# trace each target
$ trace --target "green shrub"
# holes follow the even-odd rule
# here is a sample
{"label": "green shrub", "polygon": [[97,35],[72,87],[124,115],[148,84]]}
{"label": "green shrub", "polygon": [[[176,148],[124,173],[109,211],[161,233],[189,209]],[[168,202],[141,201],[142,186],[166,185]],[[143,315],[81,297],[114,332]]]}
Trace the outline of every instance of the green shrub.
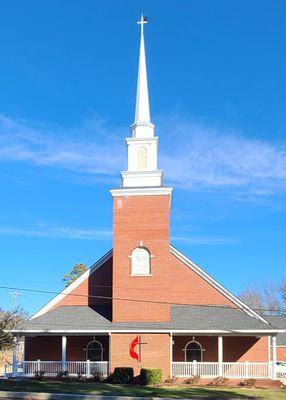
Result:
{"label": "green shrub", "polygon": [[154,385],[158,384],[162,382],[162,370],[160,369],[153,369],[149,368],[151,369],[141,369],[140,374],[140,379],[142,384],[145,385]]}
{"label": "green shrub", "polygon": [[129,367],[116,367],[114,370],[112,378],[113,383],[120,384],[128,384],[132,382],[134,377],[134,372],[133,368]]}

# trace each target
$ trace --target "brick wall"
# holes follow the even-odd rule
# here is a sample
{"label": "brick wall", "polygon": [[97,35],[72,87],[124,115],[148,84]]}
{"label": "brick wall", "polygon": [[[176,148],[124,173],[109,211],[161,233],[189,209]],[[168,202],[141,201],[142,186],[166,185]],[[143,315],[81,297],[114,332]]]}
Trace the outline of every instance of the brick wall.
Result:
{"label": "brick wall", "polygon": [[[114,224],[113,228],[114,234],[113,259],[113,321],[169,321],[169,305],[152,303],[165,300],[170,287],[170,256],[169,247],[170,201],[170,195],[156,196],[130,196],[114,197]],[[147,247],[153,256],[151,260],[151,270],[152,276],[130,276],[131,264],[130,256],[134,248],[138,247],[141,240],[146,248]],[[148,300],[150,303],[121,300],[122,298],[142,300]]]}
{"label": "brick wall", "polygon": [[259,362],[268,362],[268,337],[259,338],[253,337],[224,337],[224,361],[229,362],[242,362],[246,361]]}
{"label": "brick wall", "polygon": [[[195,336],[195,340],[199,342],[202,346],[203,350],[203,362],[217,362],[218,358],[218,341],[217,337],[207,336]],[[185,354],[184,350],[187,343],[192,341],[193,336],[173,336],[173,360],[179,362],[185,362]]]}
{"label": "brick wall", "polygon": [[[62,356],[62,336],[39,336],[35,337],[25,337],[25,361],[34,361],[39,359],[45,361],[60,361]],[[104,349],[103,354],[103,361],[108,361],[109,355],[108,348],[109,350],[109,336],[67,336],[67,344],[66,353],[67,361],[86,361],[86,348],[89,342],[90,342],[94,339],[102,343]]]}
{"label": "brick wall", "polygon": [[[268,337],[261,338],[251,337],[229,337],[225,336],[223,339],[223,356],[224,362],[242,362],[246,361],[259,362],[268,362]],[[201,344],[203,349],[203,362],[218,362],[218,341],[217,337],[205,336],[195,336],[195,340]],[[174,361],[185,361],[185,354],[183,350],[188,342],[192,340],[192,336],[174,336],[173,357]]]}
{"label": "brick wall", "polygon": [[280,361],[286,361],[286,346],[284,347],[278,347],[277,350],[277,360]]}
{"label": "brick wall", "polygon": [[34,337],[25,337],[25,361],[34,361],[38,359],[49,361],[57,361],[61,360],[61,346],[62,340],[61,336],[38,336]]}
{"label": "brick wall", "polygon": [[[167,379],[170,373],[170,338],[168,334],[142,334],[141,339],[144,344],[142,346],[142,360],[141,364],[142,368],[162,368],[163,380]],[[135,375],[138,375],[140,371],[140,367],[135,359],[131,358],[129,354],[129,348],[130,344],[135,338],[137,334],[123,334],[112,334],[111,337],[110,351],[111,359],[111,371],[112,373],[115,367],[133,367]],[[138,346],[134,349],[137,350]]]}

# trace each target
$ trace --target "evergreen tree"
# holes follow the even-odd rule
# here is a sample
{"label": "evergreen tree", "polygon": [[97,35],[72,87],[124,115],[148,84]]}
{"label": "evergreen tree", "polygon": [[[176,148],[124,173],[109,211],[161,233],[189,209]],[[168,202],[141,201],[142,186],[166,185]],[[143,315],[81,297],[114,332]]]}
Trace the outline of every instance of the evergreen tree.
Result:
{"label": "evergreen tree", "polygon": [[86,265],[81,263],[77,264],[76,264],[69,273],[65,274],[62,280],[65,282],[65,287],[67,287],[71,284],[79,277],[88,269]]}

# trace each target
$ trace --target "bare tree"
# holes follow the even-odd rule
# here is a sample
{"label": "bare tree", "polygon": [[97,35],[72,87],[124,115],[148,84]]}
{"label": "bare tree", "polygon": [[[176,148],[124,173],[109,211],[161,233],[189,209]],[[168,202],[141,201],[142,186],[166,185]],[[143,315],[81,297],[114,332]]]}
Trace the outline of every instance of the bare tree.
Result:
{"label": "bare tree", "polygon": [[281,284],[280,289],[280,293],[282,298],[285,304],[286,302],[286,283],[285,281]]}
{"label": "bare tree", "polygon": [[5,350],[11,348],[13,343],[13,334],[9,331],[17,326],[19,328],[28,317],[27,313],[22,310],[20,307],[11,311],[0,310],[0,350]]}
{"label": "bare tree", "polygon": [[281,314],[282,312],[283,306],[280,295],[278,286],[272,283],[266,282],[260,287],[253,285],[249,286],[237,296],[245,303],[260,314],[270,315],[271,314]]}

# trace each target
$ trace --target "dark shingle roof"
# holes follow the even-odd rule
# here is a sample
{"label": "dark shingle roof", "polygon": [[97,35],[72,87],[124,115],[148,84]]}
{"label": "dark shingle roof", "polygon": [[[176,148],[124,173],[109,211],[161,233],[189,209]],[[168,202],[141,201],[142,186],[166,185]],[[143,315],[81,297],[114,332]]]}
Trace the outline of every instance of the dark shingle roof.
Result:
{"label": "dark shingle roof", "polygon": [[223,330],[221,331],[244,330],[270,330],[274,327],[267,324],[253,317],[238,309],[228,308],[221,306],[171,306],[171,322],[140,322],[112,323],[109,318],[110,314],[106,308],[100,308],[96,309],[86,306],[62,306],[43,315],[28,321],[21,330],[24,331],[40,331],[73,330],[77,331],[92,330],[124,330],[129,329],[141,330],[153,330],[157,329],[162,330],[183,330],[200,331],[205,330],[210,331]]}
{"label": "dark shingle roof", "polygon": [[283,333],[279,333],[277,336],[277,345],[281,346],[285,345],[286,347],[286,315],[279,315],[275,316],[267,316],[265,317],[272,325],[277,327],[278,328],[285,329],[285,332]]}

